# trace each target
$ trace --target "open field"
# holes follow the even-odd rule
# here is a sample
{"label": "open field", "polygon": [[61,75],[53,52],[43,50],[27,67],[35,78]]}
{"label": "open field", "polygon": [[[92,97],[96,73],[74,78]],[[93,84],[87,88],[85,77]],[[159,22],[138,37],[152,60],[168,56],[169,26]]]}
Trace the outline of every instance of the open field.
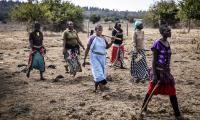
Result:
{"label": "open field", "polygon": [[[39,76],[39,71],[33,71],[29,79],[25,78],[25,73],[19,72],[20,70],[17,66],[20,64],[27,64],[29,52],[28,45],[28,35],[23,26],[19,25],[1,25],[0,26],[0,120],[79,120],[130,120],[132,116],[136,116],[139,112],[148,86],[148,82],[145,83],[133,84],[128,81],[131,79],[130,72],[130,65],[131,57],[130,52],[132,48],[131,42],[132,28],[130,24],[128,38],[125,42],[125,50],[126,48],[125,61],[128,69],[116,69],[108,66],[107,72],[108,74],[108,84],[110,91],[93,93],[94,85],[91,70],[89,65],[84,68],[82,73],[78,73],[76,77],[72,78],[69,74],[66,74],[64,66],[65,64],[62,53],[62,46],[61,33],[44,32],[44,41],[47,51],[47,56],[52,60],[46,59],[46,66],[55,65],[57,69],[46,68],[45,76],[48,80],[42,81],[38,80]],[[200,120],[200,50],[196,50],[200,40],[200,30],[193,30],[188,34],[183,34],[182,30],[172,30],[171,46],[172,50],[171,70],[176,80],[177,95],[180,109],[184,117],[189,120]],[[154,96],[149,105],[149,110],[153,112],[144,116],[144,120],[173,120],[173,113],[168,96]],[[150,49],[153,40],[160,37],[159,33],[157,29],[144,29],[145,33],[146,49]],[[85,46],[87,43],[87,33],[78,33]],[[147,55],[148,65],[151,66],[151,51],[147,51]],[[110,35],[112,31],[108,31],[108,25],[104,25],[104,33]],[[59,75],[65,76],[64,78],[57,80],[54,79]],[[109,65],[110,50],[108,50],[108,63]],[[83,50],[80,57],[82,63],[83,57]]]}

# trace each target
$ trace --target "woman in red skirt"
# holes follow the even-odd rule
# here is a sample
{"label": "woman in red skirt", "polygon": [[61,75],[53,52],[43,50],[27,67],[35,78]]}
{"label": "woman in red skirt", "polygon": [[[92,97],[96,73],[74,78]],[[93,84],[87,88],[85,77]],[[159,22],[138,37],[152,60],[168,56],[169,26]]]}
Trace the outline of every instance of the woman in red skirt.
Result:
{"label": "woman in red skirt", "polygon": [[[170,101],[172,105],[176,119],[178,120],[182,120],[182,118],[179,109],[176,95],[175,82],[173,77],[171,73],[170,72],[170,68],[171,50],[170,45],[168,41],[167,40],[168,37],[171,37],[171,29],[166,25],[168,24],[162,24],[159,29],[160,33],[162,36],[163,37],[155,41],[154,42],[151,49],[153,52],[152,72],[151,79],[149,86],[148,91],[144,100],[143,107],[152,92],[152,91],[157,83],[158,83],[158,87],[155,89],[154,94],[155,95],[161,94],[162,95],[167,95],[170,97]],[[147,111],[147,107],[146,106],[145,111]]]}
{"label": "woman in red skirt", "polygon": [[112,36],[122,39],[120,40],[115,39],[115,40],[112,47],[111,58],[111,62],[113,66],[122,68],[123,70],[124,66],[124,51],[123,36],[123,30],[121,28],[121,24],[118,22],[117,21],[114,27],[113,26]]}

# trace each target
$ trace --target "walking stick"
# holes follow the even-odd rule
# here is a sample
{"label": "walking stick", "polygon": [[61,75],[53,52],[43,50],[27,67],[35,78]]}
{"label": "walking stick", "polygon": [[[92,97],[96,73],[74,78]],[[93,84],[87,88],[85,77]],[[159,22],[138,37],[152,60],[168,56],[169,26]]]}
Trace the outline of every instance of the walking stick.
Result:
{"label": "walking stick", "polygon": [[122,40],[123,39],[119,38],[113,36],[103,35],[101,35],[109,38],[113,38],[118,40]]}
{"label": "walking stick", "polygon": [[142,108],[139,115],[139,120],[141,120],[142,114],[148,104],[152,97],[155,91],[158,87],[159,85],[159,81],[154,87],[154,88],[151,93],[149,97]]}

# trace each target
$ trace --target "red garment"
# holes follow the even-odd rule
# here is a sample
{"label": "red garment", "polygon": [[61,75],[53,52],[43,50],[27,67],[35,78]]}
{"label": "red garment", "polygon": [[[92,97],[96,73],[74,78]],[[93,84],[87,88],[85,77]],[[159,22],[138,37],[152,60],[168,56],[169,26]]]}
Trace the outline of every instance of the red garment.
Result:
{"label": "red garment", "polygon": [[[124,45],[118,46],[113,45],[112,47],[111,56],[111,63],[119,63],[117,62],[123,63],[124,53]],[[121,50],[120,51],[120,52],[117,51]]]}
{"label": "red garment", "polygon": [[[160,84],[159,84],[158,88],[154,91],[154,95],[159,95],[157,94],[166,95],[172,96],[176,95],[176,90],[175,85]],[[153,90],[155,85],[154,86],[153,81],[150,81],[148,89],[148,94],[151,94],[152,90]]]}

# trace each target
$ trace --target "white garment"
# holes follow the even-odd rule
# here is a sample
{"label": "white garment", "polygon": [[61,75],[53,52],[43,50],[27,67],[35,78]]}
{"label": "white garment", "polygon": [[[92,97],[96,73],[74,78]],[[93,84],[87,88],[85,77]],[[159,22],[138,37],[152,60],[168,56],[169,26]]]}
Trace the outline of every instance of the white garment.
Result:
{"label": "white garment", "polygon": [[97,53],[104,54],[105,56],[106,52],[106,40],[104,38],[96,36],[93,41],[90,47],[90,51],[91,50],[90,52],[94,52],[95,53],[96,52]]}
{"label": "white garment", "polygon": [[[99,82],[103,80],[106,80],[106,42],[104,38],[96,36],[92,42],[92,43],[90,47],[90,61],[92,69],[92,72],[95,82]],[[99,53],[101,54],[96,54]]]}

